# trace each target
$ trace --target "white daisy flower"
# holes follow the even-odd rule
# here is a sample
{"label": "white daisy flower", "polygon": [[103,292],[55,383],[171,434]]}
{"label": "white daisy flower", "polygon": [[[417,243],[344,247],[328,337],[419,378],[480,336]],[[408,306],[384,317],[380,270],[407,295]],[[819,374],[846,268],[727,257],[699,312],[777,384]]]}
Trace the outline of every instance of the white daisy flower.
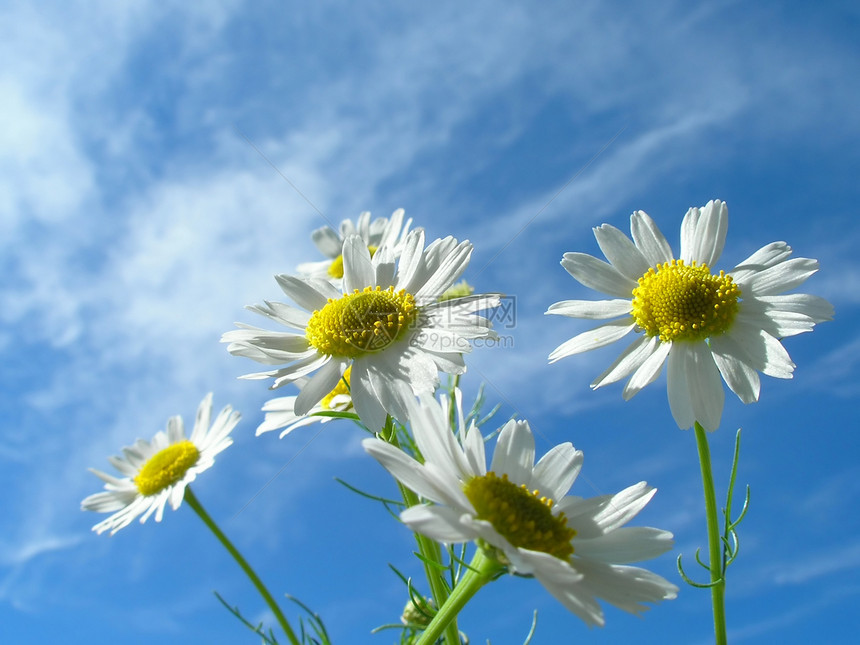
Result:
{"label": "white daisy flower", "polygon": [[468,339],[496,339],[489,321],[475,312],[499,306],[498,294],[482,294],[439,302],[439,297],[466,269],[473,246],[448,237],[424,247],[424,231],[420,229],[409,233],[398,263],[390,246],[382,245],[372,258],[362,236],[349,236],[343,246],[344,276],[341,290],[326,280],[276,275],[280,287],[299,307],[272,301],[249,308],[299,332],[276,332],[240,324],[240,329],[225,333],[221,341],[229,343],[228,352],[270,365],[289,364],[274,370],[245,375],[250,379],[275,378],[273,389],[314,373],[294,402],[293,414],[304,416],[335,386],[347,367],[352,365],[350,393],[356,413],[370,430],[381,430],[388,414],[405,424],[407,402],[420,392],[434,392],[439,383],[438,371],[454,374],[466,372],[462,354],[472,351]]}
{"label": "white daisy flower", "polygon": [[[347,367],[341,379],[329,393],[319,402],[312,407],[306,415],[296,415],[295,410],[296,396],[280,397],[272,399],[266,402],[262,409],[266,413],[264,420],[258,427],[256,431],[257,436],[270,431],[284,428],[278,438],[282,438],[298,428],[318,422],[325,423],[332,421],[337,417],[313,416],[316,412],[346,412],[351,411],[353,407],[349,389],[351,368]],[[297,379],[296,384],[300,390],[309,382],[308,378]]]}
{"label": "white daisy flower", "polygon": [[486,465],[484,439],[474,422],[466,431],[458,395],[457,411],[460,422],[460,443],[449,427],[448,400],[438,403],[429,395],[420,396],[420,405],[413,402],[410,419],[416,444],[424,460],[423,464],[381,439],[365,439],[362,446],[397,479],[432,504],[409,507],[399,517],[410,529],[443,543],[477,542],[487,555],[506,565],[511,573],[536,577],[555,598],[589,625],[604,625],[604,614],[595,598],[601,598],[625,611],[637,614],[649,608],[641,603],[676,598],[678,587],[646,569],[621,564],[653,558],[673,548],[673,535],[666,531],[645,527],[624,527],[648,502],[657,490],[642,482],[615,494],[586,499],[567,495],[583,464],[583,454],[567,442],[554,447],[535,464],[535,442],[528,422],[511,420],[501,428],[489,471]]}
{"label": "white daisy flower", "polygon": [[181,416],[170,417],[166,431],[159,431],[150,442],[139,438],[133,446],[123,448],[123,456],[109,457],[110,462],[123,476],[116,477],[94,469],[89,469],[105,482],[105,492],[90,495],[82,501],[81,510],[115,513],[94,526],[93,530],[100,534],[108,529],[113,535],[139,516],[142,524],[154,513],[156,522],[161,521],[167,502],[175,511],[180,506],[187,486],[201,473],[213,465],[215,456],[232,444],[232,439],[229,435],[240,419],[240,414],[227,405],[211,425],[212,397],[211,392],[200,403],[191,437],[187,439]]}
{"label": "white daisy flower", "polygon": [[395,258],[399,256],[412,223],[412,219],[404,220],[405,209],[397,209],[390,218],[381,217],[371,221],[371,213],[367,211],[361,213],[355,224],[349,218],[341,221],[339,233],[329,226],[318,228],[312,234],[312,240],[319,250],[327,259],[322,261],[303,263],[297,266],[297,271],[304,276],[340,281],[344,274],[342,250],[344,240],[352,235],[360,235],[372,256],[382,245],[390,246],[394,253]]}
{"label": "white daisy flower", "polygon": [[616,319],[569,339],[550,354],[550,362],[610,344],[632,332],[639,334],[616,361],[591,384],[592,389],[629,377],[622,394],[626,401],[659,376],[663,363],[668,361],[668,397],[672,414],[680,428],[690,428],[696,420],[709,431],[719,427],[725,394],[719,376],[744,403],[758,401],[760,390],[759,372],[778,378],[791,378],[795,366],[779,339],[812,330],[816,323],[832,319],[833,307],[824,299],[806,294],[783,294],[798,286],[819,269],[817,260],[805,258],[788,259],[793,249],[784,242],[774,242],[760,249],[729,272],[711,272],[723,251],[728,225],[728,212],[725,202],[711,200],[704,208],[690,208],[681,225],[681,258],[675,259],[667,241],[649,215],[637,210],[631,217],[632,240],[608,223],[594,229],[595,237],[609,264],[584,253],[566,253],[561,264],[581,284],[616,298],[597,301],[572,300],[554,303],[546,313],[586,319]]}

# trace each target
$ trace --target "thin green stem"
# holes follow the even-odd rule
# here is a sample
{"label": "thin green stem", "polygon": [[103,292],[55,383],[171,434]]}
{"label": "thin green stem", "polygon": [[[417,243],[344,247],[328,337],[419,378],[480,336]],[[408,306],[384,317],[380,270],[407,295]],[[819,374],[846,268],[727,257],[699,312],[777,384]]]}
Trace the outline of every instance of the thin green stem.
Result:
{"label": "thin green stem", "polygon": [[241,554],[233,545],[201,505],[189,486],[185,491],[184,499],[233,557],[253,584],[273,613],[288,639],[295,645],[301,645],[299,641],[280,608],[264,584]]}
{"label": "thin green stem", "polygon": [[710,587],[712,600],[715,636],[716,645],[726,645],[727,641],[724,599],[725,593],[725,585],[724,572],[722,567],[724,546],[720,530],[711,464],[711,460],[706,431],[697,421],[694,427],[700,463],[704,493],[709,549],[709,569],[712,586]]}
{"label": "thin green stem", "polygon": [[486,556],[481,549],[477,549],[467,571],[452,591],[446,602],[439,609],[433,619],[422,634],[416,645],[432,645],[439,637],[450,625],[455,624],[457,615],[472,597],[504,567],[499,563]]}

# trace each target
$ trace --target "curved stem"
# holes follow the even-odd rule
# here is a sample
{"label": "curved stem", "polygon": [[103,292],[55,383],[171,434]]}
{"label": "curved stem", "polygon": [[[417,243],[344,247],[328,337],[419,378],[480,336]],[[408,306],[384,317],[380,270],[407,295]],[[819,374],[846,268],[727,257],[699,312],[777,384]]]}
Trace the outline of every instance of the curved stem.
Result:
{"label": "curved stem", "polygon": [[706,432],[697,421],[694,427],[700,463],[704,493],[709,549],[709,567],[711,582],[711,593],[713,609],[715,639],[716,645],[726,645],[727,641],[724,599],[725,593],[725,583],[723,565],[723,556],[724,548],[718,520],[718,512],[714,488],[710,454]]}
{"label": "curved stem", "polygon": [[301,645],[280,608],[266,587],[244,558],[215,523],[199,502],[189,486],[185,491],[184,499],[233,557],[253,584],[273,613],[290,642],[296,645]]}
{"label": "curved stem", "polygon": [[499,563],[486,556],[480,548],[476,552],[467,571],[452,591],[446,602],[439,609],[433,619],[421,635],[416,645],[430,645],[434,643],[448,626],[455,623],[456,617],[469,600],[504,567]]}

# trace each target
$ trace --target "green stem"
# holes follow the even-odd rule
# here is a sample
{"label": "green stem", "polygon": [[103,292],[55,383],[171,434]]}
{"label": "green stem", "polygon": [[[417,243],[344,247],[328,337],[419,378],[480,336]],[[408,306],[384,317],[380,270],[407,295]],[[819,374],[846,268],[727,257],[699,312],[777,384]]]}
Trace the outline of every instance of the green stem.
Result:
{"label": "green stem", "polygon": [[711,460],[706,431],[700,424],[695,422],[695,431],[704,491],[708,538],[711,587],[715,636],[716,645],[726,645],[727,641],[724,599],[725,593],[725,585],[724,572],[722,567],[724,546],[721,537],[711,464]]}
{"label": "green stem", "polygon": [[467,571],[452,591],[446,602],[441,606],[431,622],[423,632],[416,645],[429,645],[434,644],[443,631],[449,626],[456,623],[456,617],[471,598],[504,567],[499,563],[486,556],[480,548],[476,552]]}
{"label": "green stem", "polygon": [[233,557],[253,584],[273,613],[290,642],[296,645],[301,645],[284,615],[272,596],[263,583],[248,563],[206,512],[196,497],[189,486],[185,491],[184,499]]}

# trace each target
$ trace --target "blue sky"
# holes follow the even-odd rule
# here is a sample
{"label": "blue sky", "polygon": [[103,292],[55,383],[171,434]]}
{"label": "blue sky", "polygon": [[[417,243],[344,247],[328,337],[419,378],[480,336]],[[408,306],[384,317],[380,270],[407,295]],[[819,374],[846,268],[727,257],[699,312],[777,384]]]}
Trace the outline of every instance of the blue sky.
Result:
{"label": "blue sky", "polygon": [[[189,419],[206,391],[244,413],[234,443],[194,487],[201,500],[277,593],[291,592],[323,614],[336,643],[391,642],[368,631],[398,617],[406,596],[387,563],[416,574],[411,535],[378,508],[337,485],[335,476],[367,490],[393,494],[394,483],[360,448],[361,433],[347,423],[300,431],[286,439],[252,436],[268,393],[263,384],[235,379],[255,366],[228,355],[217,339],[237,321],[257,322],[242,306],[280,296],[272,275],[319,258],[308,236],[313,229],[368,210],[381,217],[401,206],[432,238],[451,234],[476,245],[467,277],[480,289],[517,296],[513,347],[475,351],[463,382],[468,396],[484,381],[489,402],[529,420],[539,437],[539,453],[564,440],[586,451],[584,474],[572,492],[590,497],[646,479],[660,490],[637,522],[674,531],[677,549],[650,566],[675,581],[674,556],[706,545],[693,435],[675,428],[660,381],[624,404],[619,385],[591,393],[588,385],[620,348],[546,364],[546,354],[585,325],[542,314],[553,301],[597,296],[576,284],[558,264],[564,251],[599,253],[590,228],[606,221],[626,230],[633,209],[651,214],[677,250],[678,230],[686,208],[717,198],[728,201],[730,226],[721,268],[728,268],[772,240],[786,240],[799,256],[819,258],[822,270],[801,289],[830,299],[836,319],[785,343],[798,367],[792,382],[763,378],[761,402],[747,406],[728,396],[722,427],[711,439],[719,490],[724,490],[735,427],[745,429],[740,479],[753,487],[753,508],[741,529],[742,555],[729,572],[727,609],[731,642],[846,643],[858,632],[860,471],[855,417],[860,385],[858,182],[860,13],[854,3],[633,3],[390,3],[90,2],[78,4],[9,2],[0,11],[0,99],[5,119],[0,135],[0,356],[2,427],[0,480],[5,491],[0,529],[0,639],[5,643],[256,643],[217,602],[214,589],[253,618],[266,616],[249,584],[188,508],[109,538],[89,532],[99,517],[79,511],[80,499],[100,488],[87,467],[109,468],[105,458],[140,436],[149,438],[175,413]],[[688,588],[641,619],[608,608],[606,629],[589,631],[532,580],[506,578],[481,592],[460,623],[475,642],[520,642],[538,608],[537,642],[709,642],[708,594]]]}

